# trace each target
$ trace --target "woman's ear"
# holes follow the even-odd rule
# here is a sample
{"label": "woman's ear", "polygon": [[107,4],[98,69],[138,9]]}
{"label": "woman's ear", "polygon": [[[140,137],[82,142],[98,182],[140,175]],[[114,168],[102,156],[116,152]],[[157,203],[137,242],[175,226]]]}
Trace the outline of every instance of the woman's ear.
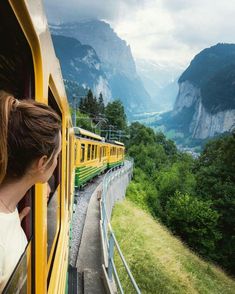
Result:
{"label": "woman's ear", "polygon": [[43,171],[46,165],[47,165],[48,157],[45,155],[44,155],[38,159],[37,164],[37,169],[41,171],[42,169]]}

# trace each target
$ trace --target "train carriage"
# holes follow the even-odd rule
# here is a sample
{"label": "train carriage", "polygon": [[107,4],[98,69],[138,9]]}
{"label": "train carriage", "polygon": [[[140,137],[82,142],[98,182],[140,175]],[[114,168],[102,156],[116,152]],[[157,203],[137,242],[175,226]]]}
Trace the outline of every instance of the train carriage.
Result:
{"label": "train carriage", "polygon": [[82,187],[85,183],[94,177],[100,174],[107,169],[108,163],[107,149],[107,145],[102,137],[89,131],[85,130],[81,128],[76,127],[74,128],[76,137],[75,144],[75,164],[76,168],[75,173],[75,187],[78,188]]}
{"label": "train carriage", "polygon": [[124,144],[118,141],[109,141],[108,144],[108,167],[109,169],[115,167],[117,167],[123,165],[124,161],[124,157],[125,149]]}

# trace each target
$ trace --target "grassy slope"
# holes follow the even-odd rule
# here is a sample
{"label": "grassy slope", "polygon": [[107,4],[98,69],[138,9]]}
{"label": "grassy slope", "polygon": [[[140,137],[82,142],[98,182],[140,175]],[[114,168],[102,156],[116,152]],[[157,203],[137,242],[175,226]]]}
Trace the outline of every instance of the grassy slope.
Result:
{"label": "grassy slope", "polygon": [[[141,289],[142,293],[181,293],[204,293],[202,294],[211,293],[235,293],[235,282],[215,266],[201,259],[193,253],[179,240],[175,237],[163,226],[154,220],[150,215],[134,205],[131,201],[126,200],[121,203],[116,204],[113,214],[112,225],[121,248],[135,278],[137,283]],[[131,288],[125,278],[119,258],[115,257],[120,273],[121,280],[124,284],[125,293],[135,293]]]}

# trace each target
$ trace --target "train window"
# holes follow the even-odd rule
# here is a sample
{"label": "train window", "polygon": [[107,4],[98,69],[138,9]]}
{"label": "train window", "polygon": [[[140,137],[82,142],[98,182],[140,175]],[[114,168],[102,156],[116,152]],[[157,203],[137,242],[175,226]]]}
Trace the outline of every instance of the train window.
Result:
{"label": "train window", "polygon": [[95,145],[95,158],[97,158],[97,145]]}
{"label": "train window", "polygon": [[92,145],[92,154],[91,158],[94,159],[94,155],[96,155],[94,153],[95,147],[96,146]]}
{"label": "train window", "polygon": [[91,144],[88,144],[88,149],[87,156],[87,160],[90,160],[91,156]]}
{"label": "train window", "polygon": [[[60,152],[57,161],[57,165],[55,169],[53,174],[48,183],[48,194],[49,192],[47,211],[47,254],[49,265],[51,262],[52,258],[57,238],[59,234],[60,220],[60,210],[61,196],[60,192],[61,172],[62,152]],[[62,118],[61,112],[57,103],[50,89],[49,88],[48,97],[48,103]]]}
{"label": "train window", "polygon": [[102,157],[102,152],[103,148],[102,150],[103,147],[99,146],[98,148],[99,152],[99,161],[101,161]]}
{"label": "train window", "polygon": [[0,34],[1,40],[5,41],[1,43],[0,52],[0,89],[4,90],[9,92],[18,98],[30,98],[34,97],[34,77],[33,60],[30,47],[12,10],[10,6],[7,1],[1,1],[0,18]]}
{"label": "train window", "polygon": [[76,165],[77,163],[77,142],[75,142],[74,147],[74,159]]}
{"label": "train window", "polygon": [[85,158],[85,144],[81,144],[81,153],[80,162],[84,162]]}
{"label": "train window", "polygon": [[30,269],[27,269],[27,260],[30,256],[30,246],[27,246],[26,250],[25,251],[21,257],[17,265],[15,270],[4,289],[3,294],[12,293],[27,293],[27,288],[28,272],[26,272]]}

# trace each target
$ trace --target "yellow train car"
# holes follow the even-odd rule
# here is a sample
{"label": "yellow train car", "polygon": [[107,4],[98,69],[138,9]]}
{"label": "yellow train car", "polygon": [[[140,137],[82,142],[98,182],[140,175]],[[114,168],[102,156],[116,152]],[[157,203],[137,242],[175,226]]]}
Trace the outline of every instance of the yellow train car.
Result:
{"label": "yellow train car", "polygon": [[75,187],[78,188],[82,187],[85,184],[91,179],[105,171],[107,169],[120,166],[124,164],[125,147],[123,143],[116,141],[111,141],[105,142],[104,138],[98,135],[91,132],[78,127],[75,127],[74,129],[76,137],[75,142]]}
{"label": "yellow train car", "polygon": [[76,127],[74,128],[76,137],[75,142],[75,164],[76,168],[75,173],[75,187],[78,188],[82,187],[84,184],[94,177],[100,174],[107,169],[108,163],[108,145],[104,141],[102,137],[89,131],[85,130],[81,128]]}
{"label": "yellow train car", "polygon": [[69,232],[72,209],[74,185],[74,149],[75,139],[70,114],[59,63],[55,55],[54,49],[49,31],[43,6],[41,1],[29,0],[2,0],[0,4],[0,35],[2,41],[0,47],[0,88],[9,92],[19,98],[31,98],[50,105],[62,117],[62,149],[51,185],[52,193],[47,204],[47,184],[38,184],[30,190],[19,205],[19,210],[26,205],[31,207],[31,213],[26,218],[22,226],[26,233],[28,240],[28,245],[5,288],[3,293],[65,293],[68,267]]}
{"label": "yellow train car", "polygon": [[124,144],[120,142],[116,141],[109,141],[108,146],[108,167],[109,169],[115,167],[123,165],[124,162],[125,148]]}

